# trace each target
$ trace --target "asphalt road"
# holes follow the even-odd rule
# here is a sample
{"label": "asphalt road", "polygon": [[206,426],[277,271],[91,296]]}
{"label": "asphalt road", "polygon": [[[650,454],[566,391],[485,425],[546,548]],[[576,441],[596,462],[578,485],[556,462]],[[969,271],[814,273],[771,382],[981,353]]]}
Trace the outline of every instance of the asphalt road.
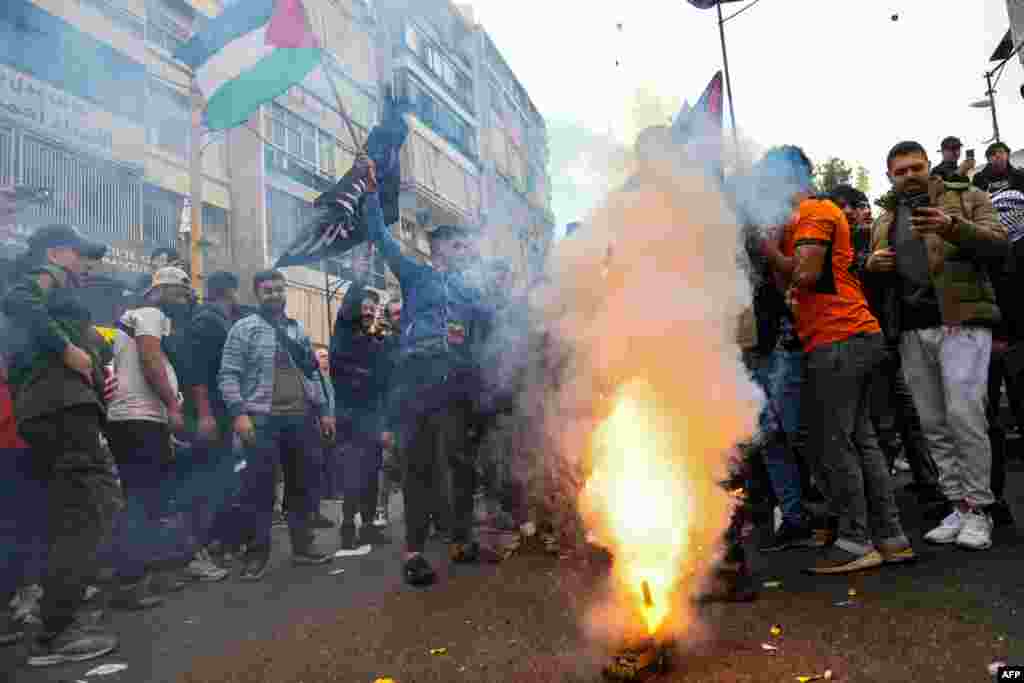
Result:
{"label": "asphalt road", "polygon": [[[86,680],[98,683],[197,682],[281,683],[366,682],[390,676],[396,683],[442,682],[597,681],[605,654],[586,644],[578,620],[599,580],[585,563],[524,551],[502,564],[452,568],[443,559],[440,544],[429,549],[442,580],[428,592],[406,588],[398,572],[399,544],[374,549],[369,556],[339,560],[323,568],[293,568],[288,564],[286,532],[275,529],[276,549],[271,570],[261,584],[241,584],[234,580],[194,587],[171,597],[163,608],[140,614],[110,613],[111,626],[122,638],[116,654],[90,663],[38,670],[21,667],[19,647],[0,650],[0,680],[33,683]],[[909,500],[902,500],[906,525],[912,532],[921,560],[913,566],[887,568],[849,577],[810,577],[799,572],[813,558],[809,550],[755,557],[759,585],[771,583],[753,605],[712,605],[703,609],[707,638],[684,646],[672,672],[659,680],[681,682],[783,682],[832,670],[834,680],[870,683],[936,681],[961,683],[991,681],[986,669],[994,660],[1024,664],[1024,534],[1011,529],[997,530],[995,549],[980,553],[925,546],[919,539],[923,526]],[[1024,463],[1014,461],[1009,484],[1017,517],[1024,521]],[[111,675],[85,678],[84,673],[100,664],[126,663],[127,669]],[[326,547],[336,547],[336,532],[324,531],[320,537]],[[854,606],[839,607],[852,587],[857,593]],[[780,637],[769,633],[775,623],[783,627]],[[772,644],[779,650],[768,653],[761,644]]]}

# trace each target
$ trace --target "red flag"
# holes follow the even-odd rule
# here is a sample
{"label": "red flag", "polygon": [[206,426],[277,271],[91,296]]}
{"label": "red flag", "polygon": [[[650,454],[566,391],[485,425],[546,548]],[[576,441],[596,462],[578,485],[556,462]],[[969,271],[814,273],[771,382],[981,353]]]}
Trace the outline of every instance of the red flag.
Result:
{"label": "red flag", "polygon": [[723,76],[720,70],[713,77],[698,101],[692,108],[684,104],[674,123],[675,130],[687,138],[696,133],[706,136],[709,128],[713,131],[721,131],[723,122],[724,104]]}

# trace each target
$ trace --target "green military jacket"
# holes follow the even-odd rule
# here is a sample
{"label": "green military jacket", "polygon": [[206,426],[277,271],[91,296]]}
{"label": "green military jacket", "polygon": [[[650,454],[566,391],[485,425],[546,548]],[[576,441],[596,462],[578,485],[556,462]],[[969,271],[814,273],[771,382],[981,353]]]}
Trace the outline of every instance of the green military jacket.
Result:
{"label": "green military jacket", "polygon": [[[14,285],[3,300],[3,311],[24,336],[24,341],[11,353],[9,380],[13,395],[15,416],[18,423],[48,415],[73,406],[94,405],[103,410],[101,395],[104,379],[103,366],[112,359],[112,350],[93,325],[88,309],[77,298],[74,287],[67,283],[68,274],[56,266],[43,264]],[[93,385],[89,385],[82,376],[65,365],[62,354],[68,344],[74,344],[88,353],[93,359]],[[38,284],[37,276],[42,273],[48,273],[56,283],[46,291]]]}

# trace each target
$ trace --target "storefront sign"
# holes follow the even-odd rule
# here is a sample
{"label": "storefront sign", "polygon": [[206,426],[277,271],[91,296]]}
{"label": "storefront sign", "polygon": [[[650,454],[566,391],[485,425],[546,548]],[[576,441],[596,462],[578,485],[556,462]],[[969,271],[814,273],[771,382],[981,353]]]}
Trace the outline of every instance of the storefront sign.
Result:
{"label": "storefront sign", "polygon": [[111,129],[102,125],[103,118],[110,119],[109,115],[83,100],[6,66],[0,65],[0,114],[30,125],[78,145],[84,143],[110,154],[114,144],[114,135]]}

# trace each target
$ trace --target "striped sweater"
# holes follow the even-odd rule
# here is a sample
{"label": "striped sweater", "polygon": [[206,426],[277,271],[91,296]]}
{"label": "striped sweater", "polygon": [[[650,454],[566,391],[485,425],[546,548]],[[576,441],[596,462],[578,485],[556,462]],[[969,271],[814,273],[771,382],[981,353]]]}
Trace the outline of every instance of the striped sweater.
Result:
{"label": "striped sweater", "polygon": [[[224,348],[218,380],[219,387],[229,414],[233,417],[241,415],[266,415],[271,413],[275,375],[275,357],[278,345],[275,329],[259,315],[251,315],[236,322],[229,332]],[[306,394],[316,415],[327,415],[328,400],[325,395],[320,373],[315,373],[314,378],[303,377]],[[300,322],[290,319],[286,319],[286,334],[308,351],[311,357],[313,352],[310,342]]]}

